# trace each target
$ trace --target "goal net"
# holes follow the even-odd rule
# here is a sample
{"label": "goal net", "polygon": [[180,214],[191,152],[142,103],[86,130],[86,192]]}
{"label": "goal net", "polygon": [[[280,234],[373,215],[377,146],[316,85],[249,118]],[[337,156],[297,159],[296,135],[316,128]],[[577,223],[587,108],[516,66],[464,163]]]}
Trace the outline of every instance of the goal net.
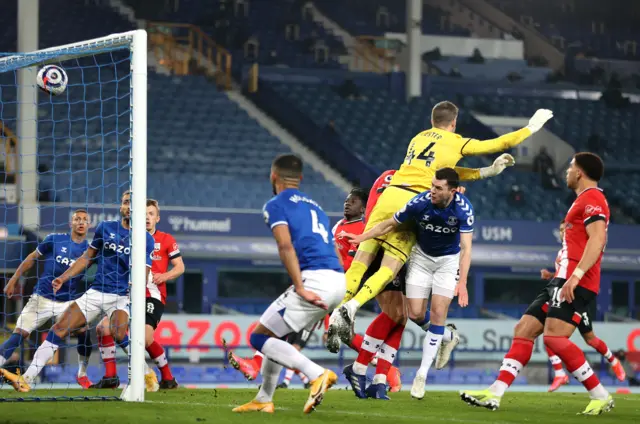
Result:
{"label": "goal net", "polygon": [[[53,295],[52,279],[68,269],[86,249],[83,238],[90,244],[97,225],[104,220],[120,220],[120,204],[124,191],[131,191],[131,225],[128,233],[130,300],[129,345],[126,353],[119,349],[118,375],[123,391],[120,397],[113,396],[114,391],[83,390],[76,380],[84,375],[95,384],[105,373],[94,330],[104,313],[87,324],[88,328],[69,329],[69,334],[46,365],[39,367],[36,379],[30,380],[30,391],[17,393],[4,372],[4,381],[0,382],[0,400],[85,399],[94,397],[144,401],[144,339],[146,172],[146,138],[147,36],[145,31],[139,30],[33,52],[0,54],[0,139],[4,144],[4,160],[0,194],[4,207],[0,225],[4,294],[0,303],[0,366],[15,375],[20,371],[25,379],[38,347],[43,345],[55,322],[68,306],[65,301],[78,298],[91,284],[99,264],[92,264],[83,275],[68,282],[68,287]],[[65,91],[56,95],[38,89],[37,74],[45,65],[54,65],[65,71],[68,81]],[[87,214],[73,213],[84,209]]]}

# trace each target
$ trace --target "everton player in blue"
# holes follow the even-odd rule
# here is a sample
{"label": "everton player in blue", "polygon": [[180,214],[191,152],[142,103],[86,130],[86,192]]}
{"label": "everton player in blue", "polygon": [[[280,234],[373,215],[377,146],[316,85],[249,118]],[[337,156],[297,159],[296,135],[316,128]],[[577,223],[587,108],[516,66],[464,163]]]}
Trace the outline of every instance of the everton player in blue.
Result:
{"label": "everton player in blue", "polygon": [[[83,280],[84,272],[65,283],[58,291],[54,293],[52,281],[61,275],[86,251],[88,244],[86,237],[89,224],[87,211],[83,209],[76,209],[72,215],[70,225],[71,233],[50,233],[37,247],[34,251],[25,258],[9,281],[4,290],[5,295],[9,298],[20,294],[19,280],[23,274],[29,270],[39,261],[44,261],[44,268],[33,293],[20,315],[13,333],[0,347],[0,366],[3,366],[13,353],[31,333],[53,318],[57,319],[73,301],[85,291]],[[81,328],[78,332],[78,340],[79,370],[77,376],[78,383],[85,388],[91,384],[86,374],[86,369],[92,348],[89,332]]]}
{"label": "everton player in blue", "polygon": [[322,400],[324,394],[337,380],[337,376],[333,371],[325,369],[310,360],[290,344],[283,340],[287,335],[311,328],[327,314],[326,310],[335,308],[345,295],[346,284],[340,261],[337,254],[327,215],[317,203],[299,189],[302,173],[302,162],[296,155],[286,154],[276,158],[272,164],[270,177],[275,196],[264,205],[263,212],[265,221],[273,233],[281,259],[294,285],[271,304],[261,317],[259,323],[249,338],[252,346],[265,356],[262,366],[263,382],[257,395],[251,402],[234,408],[233,412],[274,412],[273,397],[282,367],[299,370],[311,380],[310,394],[303,408],[303,413],[311,413]]}
{"label": "everton player in blue", "polygon": [[[419,326],[428,329],[423,344],[423,353],[421,365],[415,377],[411,391],[412,397],[420,399],[424,398],[427,373],[437,353],[436,368],[443,368],[458,340],[451,341],[438,352],[446,332],[451,332],[444,327],[451,299],[457,295],[460,306],[464,307],[468,306],[467,278],[471,260],[471,251],[474,214],[472,205],[464,195],[458,192],[459,176],[453,168],[443,168],[436,171],[429,191],[418,194],[391,218],[379,224],[367,232],[359,236],[348,234],[343,235],[356,244],[386,234],[401,225],[416,225],[418,235],[418,243],[414,247],[409,258],[406,282],[406,293],[409,309],[409,317]],[[429,298],[431,296],[430,323],[425,322],[425,314]]]}
{"label": "everton player in blue", "polygon": [[[55,353],[66,337],[75,329],[83,327],[103,314],[109,318],[111,332],[118,343],[124,342],[127,336],[129,316],[130,236],[130,193],[126,192],[122,197],[120,209],[121,221],[104,221],[98,225],[93,239],[85,253],[62,275],[53,280],[52,284],[55,294],[71,279],[81,273],[92,263],[96,262],[97,270],[92,286],[84,295],[72,302],[49,332],[46,340],[39,347],[28,370],[22,377],[5,372],[4,376],[18,392],[30,392],[30,385],[34,383],[38,374]],[[146,264],[150,272],[154,241],[152,236],[147,233],[146,244]]]}

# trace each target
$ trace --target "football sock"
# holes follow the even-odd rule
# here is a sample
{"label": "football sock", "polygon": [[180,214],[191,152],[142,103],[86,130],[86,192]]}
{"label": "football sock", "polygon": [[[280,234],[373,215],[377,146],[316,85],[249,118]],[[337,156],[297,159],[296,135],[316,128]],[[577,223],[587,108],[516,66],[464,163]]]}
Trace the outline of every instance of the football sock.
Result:
{"label": "football sock", "polygon": [[91,340],[89,331],[84,331],[78,335],[78,343],[77,347],[78,357],[79,366],[77,376],[80,377],[86,376],[86,373],[93,346]]}
{"label": "football sock", "polygon": [[63,345],[63,340],[56,335],[54,331],[49,331],[46,339],[38,348],[29,367],[24,375],[24,379],[30,384],[35,381],[35,379],[40,372],[50,360],[61,345]]}
{"label": "football sock", "polygon": [[355,333],[353,337],[349,346],[354,350],[359,353],[361,351],[361,347],[364,340],[364,337],[360,334]]}
{"label": "football sock", "polygon": [[255,400],[262,403],[271,402],[277,386],[280,373],[282,369],[282,366],[267,358],[262,362],[261,375],[262,373],[262,383]]}
{"label": "football sock", "polygon": [[98,341],[100,353],[105,367],[105,372],[104,377],[108,378],[112,378],[117,375],[116,362],[116,352],[115,341],[111,335],[106,336],[98,334]]}
{"label": "football sock", "polygon": [[307,384],[310,381],[308,377],[299,371],[296,371],[296,373],[303,383],[303,384]]}
{"label": "football sock", "polygon": [[428,372],[441,344],[444,331],[444,326],[440,325],[431,324],[423,342],[423,348],[421,364],[417,374],[426,378]]}
{"label": "football sock", "polygon": [[530,360],[533,350],[534,344],[532,340],[518,337],[514,337],[511,347],[503,360],[497,380],[490,386],[489,390],[494,394],[498,396],[502,396],[506,390],[513,382],[517,376]]}
{"label": "football sock", "polygon": [[174,379],[169,366],[166,356],[165,352],[161,345],[154,341],[153,343],[149,345],[146,349],[152,359],[160,371],[162,380],[170,381]]}
{"label": "football sock", "polygon": [[393,271],[389,268],[385,266],[381,266],[379,270],[367,279],[363,286],[353,298],[360,306],[366,303],[377,296],[393,279],[394,275]]}
{"label": "football sock", "polygon": [[399,349],[402,336],[405,327],[404,324],[396,324],[382,345],[379,350],[379,357],[374,377],[373,383],[377,384],[381,383],[386,384],[387,380],[387,375],[397,355],[397,350]]}
{"label": "football sock", "polygon": [[299,370],[313,380],[317,378],[323,374],[324,369],[309,359],[289,343],[274,337],[268,337],[262,345],[261,350],[266,357],[288,368]]}
{"label": "football sock", "polygon": [[345,275],[346,281],[346,294],[341,304],[346,302],[350,300],[355,296],[357,292],[363,277],[366,272],[368,267],[363,263],[359,261],[354,260]]}
{"label": "football sock", "polygon": [[380,313],[371,323],[367,329],[361,345],[361,349],[356,360],[353,368],[355,373],[360,375],[364,375],[369,364],[384,342],[396,325],[396,322],[391,319],[386,313]]}
{"label": "football sock", "polygon": [[17,347],[18,348],[22,343],[22,333],[12,333],[8,339],[0,346],[0,366],[4,365],[4,364],[11,356]]}
{"label": "football sock", "polygon": [[295,373],[295,371],[290,369],[288,369],[285,371],[285,375],[283,381],[287,386],[289,385],[292,378]]}
{"label": "football sock", "polygon": [[615,357],[609,349],[605,342],[597,337],[596,337],[586,342],[603,356],[611,363],[616,359]]}
{"label": "football sock", "polygon": [[256,367],[256,368],[260,370],[262,367],[264,356],[260,351],[256,351],[253,358],[254,363]]}
{"label": "football sock", "polygon": [[589,393],[592,399],[607,399],[608,393],[601,383],[586,359],[581,349],[573,343],[567,337],[549,336],[544,336],[544,341],[545,345],[558,355],[565,364],[568,370],[576,379],[582,383]]}
{"label": "football sock", "polygon": [[562,377],[566,375],[564,371],[561,359],[547,347],[546,346],[546,351],[548,355],[550,363],[551,363],[554,370],[554,376],[557,377]]}

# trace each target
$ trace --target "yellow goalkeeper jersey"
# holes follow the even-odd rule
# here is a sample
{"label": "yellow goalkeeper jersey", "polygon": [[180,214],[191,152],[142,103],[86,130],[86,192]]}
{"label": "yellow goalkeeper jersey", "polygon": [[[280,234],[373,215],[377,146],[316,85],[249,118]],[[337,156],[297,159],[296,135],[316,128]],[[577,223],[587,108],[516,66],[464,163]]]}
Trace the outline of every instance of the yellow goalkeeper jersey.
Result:
{"label": "yellow goalkeeper jersey", "polygon": [[420,192],[428,190],[431,186],[431,182],[437,170],[446,167],[456,168],[461,180],[476,180],[480,178],[478,169],[456,167],[457,163],[463,156],[489,154],[507,150],[519,144],[531,135],[531,130],[524,128],[504,135],[495,139],[482,141],[470,138],[464,138],[457,134],[436,128],[432,128],[416,135],[409,144],[404,162],[391,180],[390,185],[410,187]]}

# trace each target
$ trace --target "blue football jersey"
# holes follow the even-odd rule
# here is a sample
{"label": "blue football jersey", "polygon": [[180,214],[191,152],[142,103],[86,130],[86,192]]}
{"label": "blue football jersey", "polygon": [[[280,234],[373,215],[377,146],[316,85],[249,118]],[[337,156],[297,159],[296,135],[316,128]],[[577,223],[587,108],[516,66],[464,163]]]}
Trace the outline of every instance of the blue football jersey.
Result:
{"label": "blue football jersey", "polygon": [[50,234],[37,246],[37,250],[41,257],[39,260],[44,261],[44,268],[39,278],[34,292],[38,295],[56,301],[62,302],[77,299],[84,291],[84,287],[82,281],[85,275],[84,272],[64,283],[57,293],[53,293],[52,281],[61,275],[87,250],[88,242],[85,240],[79,243],[74,242],[70,234],[66,233],[58,233],[56,234]]}
{"label": "blue football jersey", "polygon": [[402,223],[411,220],[418,224],[418,244],[425,254],[436,257],[457,254],[460,250],[460,232],[473,232],[474,216],[473,207],[467,198],[460,193],[456,193],[451,203],[445,208],[441,209],[431,204],[431,192],[424,192],[417,195],[393,216],[397,222]]}
{"label": "blue football jersey", "polygon": [[[90,247],[97,250],[96,261],[97,269],[94,282],[90,288],[105,293],[124,295],[128,294],[129,290],[130,266],[130,255],[131,251],[130,240],[130,230],[123,227],[120,221],[103,221],[98,226]],[[154,249],[154,238],[146,232],[146,267],[152,267],[152,256]]]}
{"label": "blue football jersey", "polygon": [[293,245],[302,271],[307,270],[313,270],[328,269],[338,271],[343,271],[334,249],[334,240],[328,217],[319,205],[305,194],[296,189],[286,189],[267,202],[263,208],[263,213],[266,224],[272,229],[279,225],[288,225]]}

